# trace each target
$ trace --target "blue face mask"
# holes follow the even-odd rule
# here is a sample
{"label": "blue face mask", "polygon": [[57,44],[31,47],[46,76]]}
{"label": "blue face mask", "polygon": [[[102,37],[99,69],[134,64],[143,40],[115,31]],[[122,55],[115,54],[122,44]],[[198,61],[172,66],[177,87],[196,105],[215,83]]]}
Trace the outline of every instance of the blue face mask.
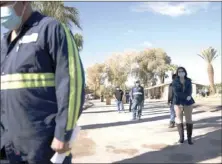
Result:
{"label": "blue face mask", "polygon": [[16,11],[15,13],[14,7],[17,2],[15,2],[15,3],[9,6],[5,6],[1,7],[1,25],[10,30],[14,30],[19,28],[22,22],[22,17],[24,13],[24,9],[22,14],[21,16],[17,16]]}

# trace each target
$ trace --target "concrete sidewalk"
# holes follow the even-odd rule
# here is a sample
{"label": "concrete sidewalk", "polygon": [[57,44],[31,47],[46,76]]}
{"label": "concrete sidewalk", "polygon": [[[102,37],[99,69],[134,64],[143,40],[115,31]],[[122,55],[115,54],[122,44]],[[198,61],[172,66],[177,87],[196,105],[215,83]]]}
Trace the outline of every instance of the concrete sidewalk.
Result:
{"label": "concrete sidewalk", "polygon": [[[85,110],[80,119],[79,124],[83,129],[80,133],[77,140],[75,142],[73,148],[74,162],[77,163],[153,163],[176,163],[180,162],[185,163],[217,163],[221,162],[221,111],[217,110],[214,112],[207,112],[198,107],[193,111],[194,128],[193,135],[194,141],[194,145],[191,146],[186,143],[179,145],[175,142],[179,139],[176,129],[168,129],[169,117],[169,110],[165,102],[159,101],[145,103],[145,107],[141,121],[134,122],[130,121],[133,113],[117,113],[116,111],[115,104],[108,106],[95,100],[93,107]],[[128,105],[125,105],[125,109],[128,109]]]}

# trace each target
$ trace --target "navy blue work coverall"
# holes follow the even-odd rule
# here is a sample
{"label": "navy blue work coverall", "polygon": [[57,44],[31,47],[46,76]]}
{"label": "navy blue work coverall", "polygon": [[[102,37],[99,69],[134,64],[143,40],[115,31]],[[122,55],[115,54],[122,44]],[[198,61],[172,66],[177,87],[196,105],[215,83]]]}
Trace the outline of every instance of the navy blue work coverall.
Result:
{"label": "navy blue work coverall", "polygon": [[141,86],[136,87],[132,88],[132,104],[133,116],[133,120],[137,118],[141,119],[140,118],[142,113],[142,111],[144,100],[144,88]]}
{"label": "navy blue work coverall", "polygon": [[84,102],[84,91],[85,81],[82,63],[73,36],[68,28],[54,19],[43,15],[38,12],[33,12],[30,18],[23,25],[16,39],[10,42],[10,32],[5,35],[1,42],[1,121],[2,125],[1,132],[1,148],[5,148],[6,154],[10,163],[18,163],[25,161],[30,164],[49,164],[51,158],[55,152],[50,147],[54,137],[61,141],[67,142],[69,141],[74,127],[82,111],[82,107]]}

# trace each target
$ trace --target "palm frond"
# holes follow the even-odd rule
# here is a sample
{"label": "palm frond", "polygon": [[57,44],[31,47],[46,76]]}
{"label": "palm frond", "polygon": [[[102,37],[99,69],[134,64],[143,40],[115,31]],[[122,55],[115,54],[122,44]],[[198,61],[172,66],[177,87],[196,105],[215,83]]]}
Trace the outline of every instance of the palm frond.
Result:
{"label": "palm frond", "polygon": [[208,63],[210,63],[215,59],[218,57],[217,52],[217,50],[211,47],[210,47],[206,49],[205,49],[201,52],[201,56],[199,53],[198,56],[199,56],[203,59]]}
{"label": "palm frond", "polygon": [[[39,2],[33,1],[32,4],[33,9],[38,11],[43,14],[48,16],[53,17],[58,20],[58,21],[67,25],[71,28],[72,26],[73,25],[82,30],[82,28],[80,24],[79,15],[78,9],[74,7],[64,6],[64,2],[60,1],[50,2],[52,1],[43,1]],[[77,45],[80,51],[83,47],[83,37],[80,35],[78,35],[74,37]],[[75,38],[76,37],[78,38]]]}

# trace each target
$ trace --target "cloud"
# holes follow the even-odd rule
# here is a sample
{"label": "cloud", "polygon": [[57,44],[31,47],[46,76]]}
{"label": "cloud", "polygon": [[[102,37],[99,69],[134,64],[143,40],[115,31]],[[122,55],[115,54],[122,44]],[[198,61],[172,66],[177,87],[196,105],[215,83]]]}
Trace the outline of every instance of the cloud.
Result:
{"label": "cloud", "polygon": [[167,15],[172,17],[176,17],[184,15],[190,15],[197,12],[201,10],[205,10],[206,11],[208,9],[210,2],[143,2],[145,3],[141,3],[133,7],[132,6],[132,11],[137,12],[150,12],[157,13],[163,15]]}
{"label": "cloud", "polygon": [[134,32],[134,30],[127,30],[124,34],[124,35],[128,35]]}
{"label": "cloud", "polygon": [[146,41],[142,43],[141,46],[146,47],[152,47],[152,43],[151,43],[147,41]]}

